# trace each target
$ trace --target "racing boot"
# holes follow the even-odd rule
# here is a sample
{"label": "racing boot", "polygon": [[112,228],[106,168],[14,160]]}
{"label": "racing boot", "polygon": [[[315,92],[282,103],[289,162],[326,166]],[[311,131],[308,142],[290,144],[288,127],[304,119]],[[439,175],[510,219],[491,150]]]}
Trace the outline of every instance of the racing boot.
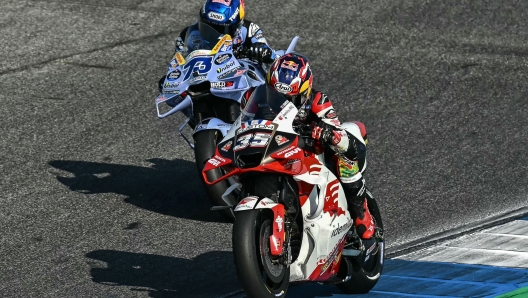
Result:
{"label": "racing boot", "polygon": [[349,183],[343,184],[344,188],[345,195],[347,200],[349,212],[351,213],[352,218],[354,218],[354,223],[357,232],[360,238],[364,239],[368,239],[372,238],[375,230],[375,226],[372,215],[369,211],[367,204],[364,178],[353,183]]}
{"label": "racing boot", "polygon": [[361,239],[371,239],[373,235],[375,230],[375,226],[372,215],[369,211],[366,198],[363,196],[354,196],[349,199],[351,213],[354,219],[354,224],[356,228],[358,234]]}

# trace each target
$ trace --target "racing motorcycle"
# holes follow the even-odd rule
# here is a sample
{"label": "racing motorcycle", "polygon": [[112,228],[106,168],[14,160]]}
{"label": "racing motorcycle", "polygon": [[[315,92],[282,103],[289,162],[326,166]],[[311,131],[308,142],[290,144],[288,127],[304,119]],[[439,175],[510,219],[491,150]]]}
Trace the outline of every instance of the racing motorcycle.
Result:
{"label": "racing motorcycle", "polygon": [[[240,113],[240,102],[243,95],[248,89],[265,83],[265,69],[256,62],[248,59],[236,59],[230,35],[222,35],[209,26],[202,24],[201,31],[205,39],[216,45],[209,50],[194,50],[185,57],[178,51],[169,64],[162,91],[155,100],[158,118],[164,118],[177,112],[182,112],[188,119],[177,129],[180,135],[195,152],[195,158],[198,174],[202,171],[204,164],[214,153],[216,145],[226,134]],[[213,205],[226,205],[221,197],[232,182],[228,180],[214,185],[206,185],[206,191]],[[194,144],[190,142],[183,132],[186,125],[190,126],[193,131]],[[221,176],[222,172],[218,169],[208,172],[210,179],[215,179]],[[234,212],[226,209],[221,212],[229,219],[234,220]],[[238,57],[243,57],[245,53],[241,53]]]}
{"label": "racing motorcycle", "polygon": [[[230,190],[239,187],[240,191],[236,205],[231,206],[236,214],[232,237],[233,253],[238,277],[248,297],[284,297],[290,282],[316,282],[335,285],[345,293],[367,293],[373,288],[379,279],[383,268],[384,244],[382,220],[376,201],[370,192],[366,190],[369,209],[375,220],[375,233],[372,239],[362,240],[358,235],[347,207],[347,203],[343,189],[334,172],[326,164],[324,156],[313,139],[304,136],[312,127],[294,122],[298,109],[282,95],[266,84],[256,88],[238,119],[234,122],[233,127],[217,146],[214,156],[208,160],[202,172],[205,182],[212,185],[232,177],[238,182]],[[363,141],[359,128],[354,123],[343,123],[342,127]],[[209,180],[206,172],[221,168],[224,174],[215,180]],[[228,191],[224,196],[235,196]]]}

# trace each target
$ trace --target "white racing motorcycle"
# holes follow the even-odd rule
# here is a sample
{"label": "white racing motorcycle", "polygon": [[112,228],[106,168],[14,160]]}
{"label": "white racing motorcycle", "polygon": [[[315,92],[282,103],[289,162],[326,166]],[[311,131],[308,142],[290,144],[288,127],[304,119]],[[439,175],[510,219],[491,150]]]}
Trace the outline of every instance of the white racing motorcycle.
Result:
{"label": "white racing motorcycle", "polygon": [[[323,154],[317,154],[313,147],[313,139],[302,137],[301,131],[312,131],[304,124],[293,124],[298,109],[282,95],[266,84],[256,88],[238,119],[234,122],[233,127],[217,146],[214,156],[207,162],[202,172],[205,182],[213,185],[234,176],[238,183],[231,186],[223,197],[233,196],[232,190],[239,189],[237,204],[225,208],[232,208],[236,214],[232,239],[234,259],[238,277],[248,297],[285,297],[289,282],[317,282],[335,285],[346,293],[367,293],[374,287],[380,277],[383,265],[384,247],[382,219],[377,204],[370,191],[366,190],[369,209],[375,220],[376,227],[374,237],[368,241],[359,238],[347,207],[345,195],[339,180],[326,165]],[[359,127],[353,123],[343,123],[342,127],[363,141]],[[222,169],[223,175],[215,180],[210,180],[207,172]]]}

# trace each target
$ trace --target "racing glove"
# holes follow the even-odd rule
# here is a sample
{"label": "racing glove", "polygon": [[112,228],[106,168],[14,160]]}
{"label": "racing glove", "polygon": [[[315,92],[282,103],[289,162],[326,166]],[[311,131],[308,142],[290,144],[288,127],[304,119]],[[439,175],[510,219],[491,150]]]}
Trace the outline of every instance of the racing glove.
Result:
{"label": "racing glove", "polygon": [[333,141],[334,137],[334,127],[328,124],[321,120],[312,128],[311,136],[312,138],[321,142],[325,144],[330,143]]}
{"label": "racing glove", "polygon": [[247,52],[249,57],[250,58],[256,60],[260,62],[269,63],[273,62],[272,55],[273,55],[272,50],[266,43],[262,43],[258,42],[253,44],[249,47]]}

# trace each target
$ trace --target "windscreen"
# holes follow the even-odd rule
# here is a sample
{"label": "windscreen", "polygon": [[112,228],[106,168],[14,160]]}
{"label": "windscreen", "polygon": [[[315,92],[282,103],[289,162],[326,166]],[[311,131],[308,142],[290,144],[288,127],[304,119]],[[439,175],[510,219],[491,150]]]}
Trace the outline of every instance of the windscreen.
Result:
{"label": "windscreen", "polygon": [[242,112],[242,122],[245,122],[257,119],[273,120],[286,104],[288,100],[286,97],[268,85],[264,84],[259,86],[254,90],[245,106],[244,110]]}
{"label": "windscreen", "polygon": [[208,42],[211,48],[209,50],[217,43],[220,37],[225,34],[219,32],[213,28],[209,25],[199,21],[198,26],[199,30],[204,40]]}

